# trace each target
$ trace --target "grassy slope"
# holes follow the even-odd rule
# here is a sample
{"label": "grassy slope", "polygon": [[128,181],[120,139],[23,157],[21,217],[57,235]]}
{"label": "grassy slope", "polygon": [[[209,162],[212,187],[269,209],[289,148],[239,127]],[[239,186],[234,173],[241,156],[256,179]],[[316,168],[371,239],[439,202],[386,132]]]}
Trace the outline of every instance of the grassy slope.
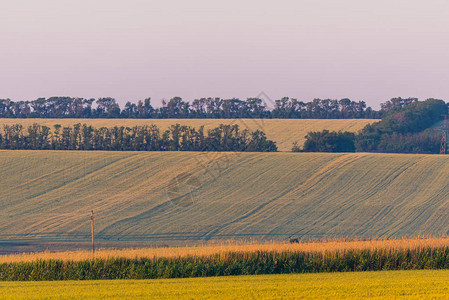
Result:
{"label": "grassy slope", "polygon": [[220,124],[237,124],[242,128],[247,128],[251,130],[255,130],[259,129],[265,132],[268,138],[276,141],[280,151],[290,151],[293,143],[297,141],[301,144],[304,142],[304,136],[311,131],[320,131],[324,129],[356,132],[363,128],[366,124],[374,122],[379,120],[361,119],[338,119],[336,120],[328,119],[236,119],[149,119],[54,119],[0,119],[0,129],[5,124],[13,124],[20,123],[26,126],[37,123],[51,127],[55,124],[60,124],[64,126],[71,126],[77,123],[85,124],[90,124],[96,127],[129,126],[155,124],[165,130],[171,125],[178,123],[184,125],[188,125],[197,128],[203,124],[206,128],[216,127]]}
{"label": "grassy slope", "polygon": [[[187,241],[217,239],[252,238],[283,240],[291,236],[320,238],[324,237],[367,236],[383,237],[426,234],[446,234],[449,229],[449,157],[437,155],[361,154],[268,153],[105,152],[22,151],[0,151],[0,243],[17,238],[39,241],[87,241],[90,233],[90,210],[95,209],[98,240],[106,239],[128,241],[131,247],[135,241]],[[183,178],[190,176],[190,180],[183,184]]]}
{"label": "grassy slope", "polygon": [[305,298],[310,299],[339,299],[373,297],[405,297],[424,298],[447,297],[449,286],[447,279],[449,271],[445,270],[437,271],[391,271],[369,272],[272,275],[264,275],[176,279],[146,280],[120,280],[44,282],[1,282],[2,298],[7,299],[22,299],[61,298],[79,298],[88,299],[111,298],[148,299],[170,299],[174,298],[185,299],[199,298],[204,299],[242,298],[261,299],[286,298],[293,299]]}

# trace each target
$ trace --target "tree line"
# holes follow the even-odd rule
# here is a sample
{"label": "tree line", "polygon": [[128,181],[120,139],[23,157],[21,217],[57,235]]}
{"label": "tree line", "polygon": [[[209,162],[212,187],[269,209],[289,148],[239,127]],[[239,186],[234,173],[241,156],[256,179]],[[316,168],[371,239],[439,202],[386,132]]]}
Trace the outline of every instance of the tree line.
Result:
{"label": "tree line", "polygon": [[[364,101],[353,101],[346,98],[338,100],[334,99],[315,99],[309,102],[304,102],[294,98],[286,97],[276,100],[271,104],[272,108],[268,108],[261,98],[250,98],[243,100],[236,98],[229,99],[215,98],[200,98],[191,102],[185,101],[180,97],[175,97],[163,102],[161,107],[154,107],[151,103],[151,97],[137,103],[127,102],[122,109],[114,98],[89,99],[73,97],[51,97],[49,98],[40,98],[30,101],[13,101],[9,99],[0,99],[0,118],[293,118],[341,119],[350,118],[381,118],[386,111],[392,107],[385,105],[381,110],[377,111],[367,106]],[[397,98],[392,105],[398,105],[405,100],[401,98]],[[407,101],[413,101],[413,97]]]}
{"label": "tree line", "polygon": [[275,142],[268,140],[264,132],[259,130],[251,131],[247,129],[241,130],[238,125],[221,125],[205,132],[203,125],[198,129],[177,124],[171,126],[163,132],[155,125],[128,127],[95,128],[89,125],[79,123],[72,126],[63,127],[55,124],[53,130],[49,127],[36,124],[31,125],[26,128],[20,124],[4,125],[3,131],[0,135],[0,149],[59,150],[100,150],[123,151],[236,151],[259,152],[273,152],[278,150]]}
{"label": "tree line", "polygon": [[356,134],[347,132],[330,132],[326,130],[319,132],[311,132],[307,134],[303,148],[299,148],[297,144],[293,145],[292,151],[318,152],[381,152],[404,153],[439,153],[440,149],[442,133],[436,128],[432,128],[436,123],[442,120],[444,115],[448,113],[448,106],[443,100],[433,99],[428,99],[424,101],[412,100],[414,101],[399,101],[386,103],[385,114],[381,121],[366,125],[360,132]]}

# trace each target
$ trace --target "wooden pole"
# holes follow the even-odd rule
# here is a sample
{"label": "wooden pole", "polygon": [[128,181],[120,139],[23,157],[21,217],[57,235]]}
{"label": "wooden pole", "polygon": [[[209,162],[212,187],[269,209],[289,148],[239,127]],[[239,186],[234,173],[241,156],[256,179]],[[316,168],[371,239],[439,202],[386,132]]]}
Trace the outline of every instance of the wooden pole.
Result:
{"label": "wooden pole", "polygon": [[91,212],[91,226],[92,242],[92,253],[93,255],[95,251],[94,242],[94,220],[93,209]]}
{"label": "wooden pole", "polygon": [[444,131],[442,135],[442,138],[440,148],[440,154],[446,154],[448,149],[447,148],[448,139],[449,127],[449,119],[447,114],[444,115]]}

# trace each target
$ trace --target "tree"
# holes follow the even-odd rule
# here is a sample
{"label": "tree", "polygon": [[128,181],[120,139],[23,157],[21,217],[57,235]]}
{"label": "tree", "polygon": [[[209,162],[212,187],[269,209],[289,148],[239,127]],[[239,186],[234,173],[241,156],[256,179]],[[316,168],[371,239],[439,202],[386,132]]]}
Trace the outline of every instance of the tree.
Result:
{"label": "tree", "polygon": [[96,101],[97,107],[97,114],[99,117],[108,118],[115,118],[119,117],[120,113],[120,108],[115,99],[113,98],[107,97],[109,98],[100,98]]}
{"label": "tree", "polygon": [[[304,144],[303,151],[306,152],[355,152],[355,146],[354,144],[355,134],[350,132],[338,132],[332,131],[324,130],[320,132],[310,132],[305,136],[306,140]],[[297,146],[293,145],[298,150]]]}

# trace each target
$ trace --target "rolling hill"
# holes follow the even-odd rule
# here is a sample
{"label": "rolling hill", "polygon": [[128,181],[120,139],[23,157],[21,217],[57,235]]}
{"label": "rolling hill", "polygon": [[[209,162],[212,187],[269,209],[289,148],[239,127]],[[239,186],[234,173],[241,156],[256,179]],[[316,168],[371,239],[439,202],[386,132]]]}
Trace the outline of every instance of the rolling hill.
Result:
{"label": "rolling hill", "polygon": [[48,126],[52,128],[54,124],[59,124],[63,126],[71,126],[77,123],[93,125],[95,127],[106,127],[121,126],[130,127],[138,125],[145,125],[154,124],[163,130],[177,123],[197,128],[203,125],[208,129],[216,127],[220,124],[238,124],[240,128],[244,129],[246,128],[252,131],[259,129],[265,132],[268,138],[276,142],[278,147],[279,151],[290,151],[294,142],[299,142],[302,146],[306,134],[311,131],[320,131],[325,129],[339,131],[347,131],[356,132],[363,128],[367,124],[375,122],[380,120],[366,119],[3,119],[0,119],[0,130],[5,124],[10,125],[19,123],[28,126],[36,123]]}
{"label": "rolling hill", "polygon": [[5,243],[88,242],[90,234],[90,210],[94,209],[97,239],[114,245],[121,243],[134,247],[140,242],[163,243],[183,243],[233,239],[255,239],[284,240],[290,237],[308,238],[349,237],[391,237],[448,234],[449,227],[449,157],[440,155],[289,153],[113,152],[53,151],[0,151],[0,246]]}

